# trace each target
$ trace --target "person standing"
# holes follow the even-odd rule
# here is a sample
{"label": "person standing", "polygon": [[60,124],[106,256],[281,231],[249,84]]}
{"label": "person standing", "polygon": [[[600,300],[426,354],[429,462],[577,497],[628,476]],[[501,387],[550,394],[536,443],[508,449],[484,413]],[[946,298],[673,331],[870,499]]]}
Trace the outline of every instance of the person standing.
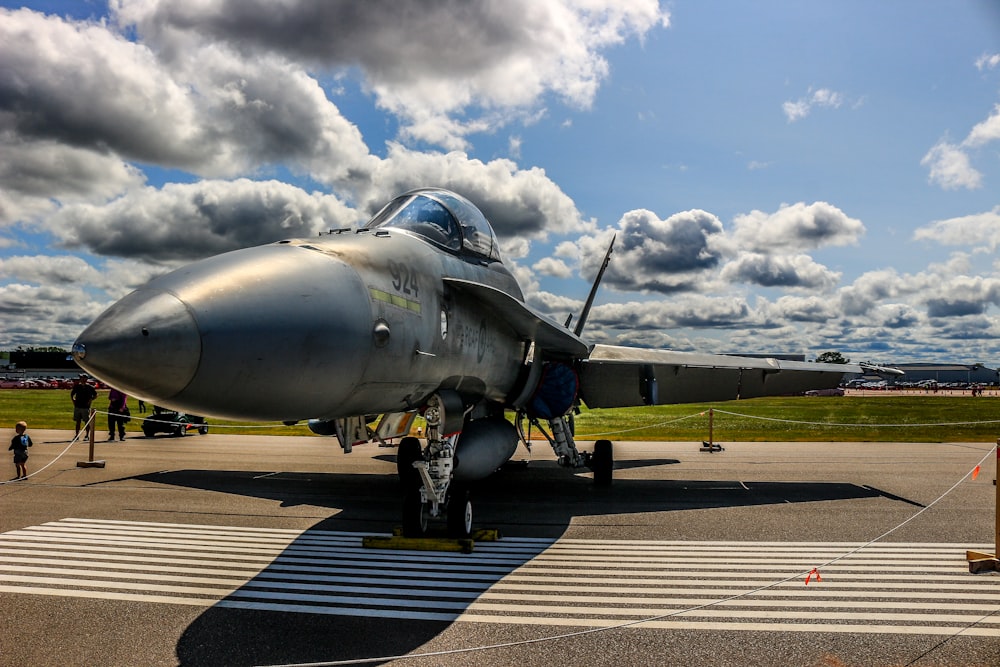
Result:
{"label": "person standing", "polygon": [[12,440],[8,449],[13,452],[13,458],[16,469],[16,479],[26,479],[28,475],[26,471],[26,462],[28,458],[28,454],[27,449],[33,445],[30,437],[26,432],[27,425],[25,421],[21,421],[16,424],[15,428],[16,434]]}
{"label": "person standing", "polygon": [[82,424],[89,421],[89,414],[92,402],[96,398],[97,394],[96,389],[88,383],[86,375],[80,375],[75,382],[70,395],[74,408],[75,433],[78,435]]}
{"label": "person standing", "polygon": [[108,424],[109,434],[108,441],[113,441],[115,436],[115,430],[117,429],[120,441],[124,441],[125,437],[125,425],[130,419],[130,414],[127,404],[127,395],[119,390],[111,387],[109,394]]}

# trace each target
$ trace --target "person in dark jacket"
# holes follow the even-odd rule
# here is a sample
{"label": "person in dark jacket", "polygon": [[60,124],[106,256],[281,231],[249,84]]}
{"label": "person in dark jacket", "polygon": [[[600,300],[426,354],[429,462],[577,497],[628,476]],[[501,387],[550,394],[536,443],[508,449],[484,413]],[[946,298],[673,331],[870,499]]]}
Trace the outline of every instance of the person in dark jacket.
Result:
{"label": "person in dark jacket", "polygon": [[74,407],[74,418],[76,435],[79,435],[81,425],[89,421],[89,412],[93,401],[97,395],[96,389],[88,383],[86,375],[80,375],[75,382],[70,394]]}

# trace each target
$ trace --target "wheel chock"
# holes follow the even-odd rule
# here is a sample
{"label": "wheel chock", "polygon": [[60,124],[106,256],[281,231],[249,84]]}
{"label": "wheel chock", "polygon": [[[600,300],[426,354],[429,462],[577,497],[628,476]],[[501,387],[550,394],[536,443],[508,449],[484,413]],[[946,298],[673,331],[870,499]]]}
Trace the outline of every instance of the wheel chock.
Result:
{"label": "wheel chock", "polygon": [[[496,529],[483,528],[474,530],[468,539],[479,542],[493,542],[500,541],[502,537],[500,530]],[[403,533],[401,526],[395,526],[392,532],[393,536],[402,537]],[[447,537],[443,532],[438,534],[430,530],[427,537]]]}
{"label": "wheel chock", "polygon": [[402,531],[402,527],[396,526],[391,536],[367,536],[362,539],[363,548],[406,550],[459,552],[464,553],[472,553],[476,542],[493,542],[501,540],[501,535],[499,529],[478,529],[472,532],[469,538],[455,538],[447,537],[444,533],[440,534],[431,533],[423,537],[404,537]]}
{"label": "wheel chock", "polygon": [[995,555],[971,550],[966,552],[966,557],[969,564],[969,569],[970,573],[975,574],[986,572],[995,572],[1000,571],[1000,559]]}
{"label": "wheel chock", "polygon": [[439,551],[450,552],[472,553],[474,546],[474,541],[468,538],[462,539],[428,537],[412,538],[394,535],[392,536],[367,536],[362,538],[362,546],[366,548],[397,550]]}

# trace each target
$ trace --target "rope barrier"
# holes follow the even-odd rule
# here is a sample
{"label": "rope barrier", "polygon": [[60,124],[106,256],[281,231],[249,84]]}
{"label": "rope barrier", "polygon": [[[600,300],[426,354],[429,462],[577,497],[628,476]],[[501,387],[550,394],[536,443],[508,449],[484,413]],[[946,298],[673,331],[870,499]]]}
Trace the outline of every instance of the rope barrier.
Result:
{"label": "rope barrier", "polygon": [[81,441],[81,435],[86,437],[90,427],[91,423],[96,416],[96,412],[93,418],[92,416],[70,442],[59,454],[48,463],[36,471],[29,474],[25,477],[20,479],[15,479],[4,481],[0,481],[0,486],[11,484],[28,479],[42,472],[60,460],[69,450],[75,444]]}
{"label": "rope barrier", "polygon": [[766,421],[818,426],[845,427],[887,428],[898,427],[933,427],[971,425],[1000,423],[1000,420],[985,420],[962,422],[916,423],[883,424],[877,423],[842,423],[797,421],[778,418],[758,416],[739,413],[714,408],[714,412],[733,416]]}
{"label": "rope barrier", "polygon": [[[807,421],[768,417],[728,411],[717,408],[711,408],[714,413],[755,420],[807,426],[834,427],[879,428],[896,428],[919,427],[925,428],[955,426],[970,426],[992,424],[1000,424],[1000,419],[951,422],[921,423],[848,423]],[[615,435],[660,427],[696,417],[706,415],[707,409],[696,413],[657,423],[621,430],[590,434],[575,434],[575,438],[590,438],[600,436]]]}
{"label": "rope barrier", "polygon": [[614,435],[652,428],[662,427],[674,423],[700,416],[705,413],[699,412],[654,424],[616,431],[588,434],[574,434],[574,438],[590,438],[599,436]]}

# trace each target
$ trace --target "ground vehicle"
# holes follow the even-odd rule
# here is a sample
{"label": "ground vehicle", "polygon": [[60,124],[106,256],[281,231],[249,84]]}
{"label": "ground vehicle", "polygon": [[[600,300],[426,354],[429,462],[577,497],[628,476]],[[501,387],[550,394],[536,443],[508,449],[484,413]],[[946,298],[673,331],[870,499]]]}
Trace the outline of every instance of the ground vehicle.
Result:
{"label": "ground vehicle", "polygon": [[195,430],[202,435],[208,433],[208,426],[203,417],[182,413],[154,406],[152,414],[144,419],[142,425],[142,431],[146,437],[154,437],[156,433],[164,432],[176,436],[184,436],[188,430]]}

